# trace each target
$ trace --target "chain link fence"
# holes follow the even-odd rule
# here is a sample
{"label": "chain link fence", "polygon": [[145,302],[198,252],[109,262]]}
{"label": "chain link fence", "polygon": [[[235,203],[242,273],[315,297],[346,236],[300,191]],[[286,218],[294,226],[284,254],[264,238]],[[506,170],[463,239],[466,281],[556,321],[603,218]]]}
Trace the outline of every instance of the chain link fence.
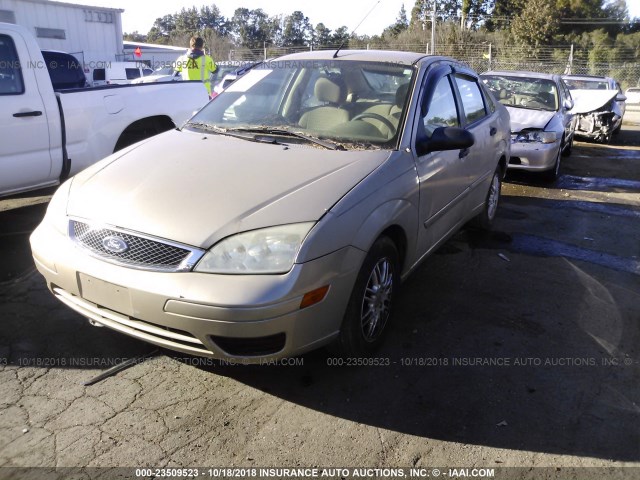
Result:
{"label": "chain link fence", "polygon": [[[589,61],[589,49],[572,48],[572,46],[548,46],[535,49],[509,46],[498,47],[488,43],[467,43],[463,44],[436,44],[435,54],[453,57],[481,73],[490,70],[521,70],[545,73],[568,74],[583,74],[612,77],[619,81],[624,89],[632,86],[640,86],[640,64],[636,58],[620,58],[608,63]],[[283,55],[314,50],[336,50],[340,45],[326,45],[313,47],[284,47],[280,48],[268,47],[254,50],[246,49],[233,49],[229,51],[229,60],[253,61],[276,58]],[[431,45],[427,44],[390,44],[378,45],[372,44],[360,46],[357,48],[408,51],[429,54]]]}

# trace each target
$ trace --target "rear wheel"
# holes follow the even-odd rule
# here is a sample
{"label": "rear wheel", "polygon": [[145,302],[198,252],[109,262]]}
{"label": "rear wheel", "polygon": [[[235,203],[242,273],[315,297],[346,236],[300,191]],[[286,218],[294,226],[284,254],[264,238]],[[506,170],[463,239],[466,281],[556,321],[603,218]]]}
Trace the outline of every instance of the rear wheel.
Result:
{"label": "rear wheel", "polygon": [[472,225],[483,230],[490,230],[496,215],[501,193],[502,171],[499,166],[493,175],[485,201],[483,209],[472,221]]}
{"label": "rear wheel", "polygon": [[573,135],[568,145],[565,146],[562,152],[562,156],[563,156],[567,157],[571,155],[572,151],[573,143]]}
{"label": "rear wheel", "polygon": [[387,237],[382,236],[374,243],[364,261],[355,283],[342,324],[339,336],[331,347],[333,353],[345,357],[366,357],[375,351],[382,343],[392,316],[397,287],[400,279],[399,274],[399,255],[395,244]]}

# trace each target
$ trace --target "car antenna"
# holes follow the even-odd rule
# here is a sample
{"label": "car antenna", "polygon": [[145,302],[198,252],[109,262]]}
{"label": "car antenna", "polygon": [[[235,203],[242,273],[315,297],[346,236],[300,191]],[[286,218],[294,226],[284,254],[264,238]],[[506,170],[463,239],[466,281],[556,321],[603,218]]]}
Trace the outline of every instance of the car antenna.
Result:
{"label": "car antenna", "polygon": [[[354,29],[351,33],[349,37],[351,37],[359,27],[373,11],[381,1],[382,0],[378,0],[373,6],[370,10],[360,22]],[[337,58],[339,51],[344,47],[345,43],[345,41],[343,41],[336,51],[333,56],[333,58]]]}

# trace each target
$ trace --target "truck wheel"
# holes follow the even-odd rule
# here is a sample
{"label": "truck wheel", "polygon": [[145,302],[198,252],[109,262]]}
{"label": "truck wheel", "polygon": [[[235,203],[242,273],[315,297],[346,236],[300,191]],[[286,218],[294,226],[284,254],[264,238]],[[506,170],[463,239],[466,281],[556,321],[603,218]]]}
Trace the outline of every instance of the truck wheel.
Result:
{"label": "truck wheel", "polygon": [[490,184],[482,211],[475,217],[471,220],[471,225],[482,230],[490,230],[496,215],[498,205],[501,193],[502,171],[499,166],[494,173]]}
{"label": "truck wheel", "polygon": [[120,136],[113,151],[115,152],[140,141],[176,127],[168,117],[152,117],[136,121],[128,126]]}
{"label": "truck wheel", "polygon": [[381,345],[391,319],[398,285],[400,280],[399,269],[399,254],[395,245],[388,237],[382,236],[375,242],[366,256],[355,283],[342,324],[339,336],[331,347],[332,353],[344,357],[367,357]]}

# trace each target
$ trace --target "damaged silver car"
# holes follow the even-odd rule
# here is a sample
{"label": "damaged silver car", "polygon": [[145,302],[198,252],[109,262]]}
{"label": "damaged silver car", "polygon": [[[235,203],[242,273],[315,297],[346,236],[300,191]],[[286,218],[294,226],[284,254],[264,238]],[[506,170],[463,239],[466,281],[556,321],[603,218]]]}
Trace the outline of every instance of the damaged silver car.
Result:
{"label": "damaged silver car", "polygon": [[556,180],[560,173],[561,156],[569,156],[573,144],[575,119],[573,113],[573,101],[570,93],[558,75],[524,71],[491,71],[481,75],[482,80],[498,101],[505,106],[510,115],[511,131],[511,158],[508,168],[537,172],[550,182]]}
{"label": "damaged silver car", "polygon": [[587,138],[603,143],[609,143],[613,135],[620,130],[625,110],[626,97],[623,93],[619,84],[614,78],[580,75],[565,75],[561,77],[570,90],[575,104],[573,112],[577,117],[575,132],[576,136]]}

